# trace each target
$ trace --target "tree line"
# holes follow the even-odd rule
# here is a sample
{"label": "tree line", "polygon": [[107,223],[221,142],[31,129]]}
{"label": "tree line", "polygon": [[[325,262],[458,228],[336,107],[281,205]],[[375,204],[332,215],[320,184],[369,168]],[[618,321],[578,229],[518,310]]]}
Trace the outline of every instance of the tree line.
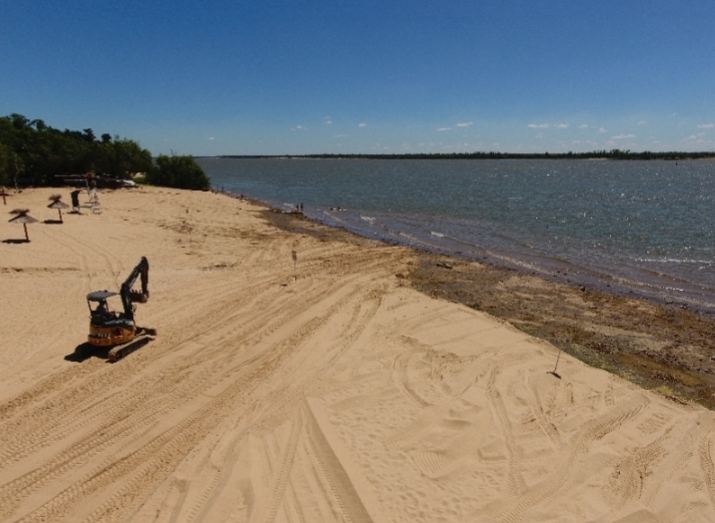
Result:
{"label": "tree line", "polygon": [[22,115],[14,113],[0,118],[0,185],[13,186],[45,186],[55,184],[58,175],[94,173],[95,176],[112,178],[117,180],[130,179],[134,173],[142,173],[144,181],[149,184],[179,188],[209,190],[210,179],[191,156],[163,155],[153,158],[151,153],[134,141],[105,133],[98,137],[91,128],[81,130],[55,129],[39,119],[31,120]]}

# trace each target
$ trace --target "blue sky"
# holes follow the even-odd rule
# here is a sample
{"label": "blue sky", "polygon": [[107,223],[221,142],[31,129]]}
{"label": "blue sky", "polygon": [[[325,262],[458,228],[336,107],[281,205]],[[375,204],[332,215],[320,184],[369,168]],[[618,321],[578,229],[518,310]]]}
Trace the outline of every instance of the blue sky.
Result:
{"label": "blue sky", "polygon": [[156,154],[265,154],[451,152],[473,151],[540,152],[590,151],[603,149],[715,151],[715,4],[712,0],[648,1],[508,0],[378,1],[318,0],[206,1],[0,0],[0,115],[19,113],[61,129],[93,129],[97,135],[107,132],[135,140]]}

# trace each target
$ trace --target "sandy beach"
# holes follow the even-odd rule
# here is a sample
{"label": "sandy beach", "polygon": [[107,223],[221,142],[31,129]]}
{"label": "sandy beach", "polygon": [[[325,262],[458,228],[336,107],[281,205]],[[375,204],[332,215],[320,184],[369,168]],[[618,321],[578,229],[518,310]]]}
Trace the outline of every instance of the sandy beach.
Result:
{"label": "sandy beach", "polygon": [[[57,219],[58,211],[47,208],[49,195],[60,192],[69,204],[69,189],[32,189],[10,195],[0,231],[0,281],[2,285],[0,363],[0,521],[277,522],[589,522],[650,523],[715,521],[715,413],[665,391],[649,391],[613,374],[583,363],[537,336],[532,316],[495,317],[496,305],[526,292],[507,279],[496,281],[468,306],[447,300],[444,282],[426,272],[424,257],[408,249],[362,239],[345,241],[309,223],[276,223],[285,218],[258,205],[215,193],[143,187],[100,193],[101,213],[92,214],[82,193],[82,215],[63,213],[64,224],[42,223]],[[136,307],[137,324],[158,330],[155,340],[112,365],[99,353],[80,359],[74,351],[86,341],[89,324],[86,293],[97,290],[116,290],[143,255],[149,260],[149,301]],[[429,269],[450,275],[451,283],[485,269],[471,262],[448,268],[430,258]],[[565,315],[599,316],[587,296],[564,295]],[[28,225],[29,243],[5,242],[24,238],[23,226],[7,222],[12,208],[27,208],[40,222]],[[712,364],[708,358],[697,371],[709,377]],[[547,288],[551,283],[531,280],[531,288]],[[494,302],[478,302],[496,291]]]}

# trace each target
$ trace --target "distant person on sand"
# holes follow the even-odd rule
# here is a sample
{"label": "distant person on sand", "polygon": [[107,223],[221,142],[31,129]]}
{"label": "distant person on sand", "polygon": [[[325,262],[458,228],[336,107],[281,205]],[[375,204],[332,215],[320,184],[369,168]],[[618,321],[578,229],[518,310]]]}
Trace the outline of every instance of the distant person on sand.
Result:
{"label": "distant person on sand", "polygon": [[71,198],[73,210],[73,212],[79,213],[80,211],[79,194],[81,191],[79,190],[75,190],[71,192]]}

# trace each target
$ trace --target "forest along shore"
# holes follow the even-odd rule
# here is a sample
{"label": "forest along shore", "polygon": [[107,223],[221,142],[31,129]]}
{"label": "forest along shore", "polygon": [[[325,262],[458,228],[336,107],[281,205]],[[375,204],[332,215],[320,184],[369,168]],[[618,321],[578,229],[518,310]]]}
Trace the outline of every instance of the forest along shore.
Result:
{"label": "forest along shore", "polygon": [[[680,307],[549,280],[510,269],[501,268],[441,255],[415,251],[418,262],[409,272],[401,275],[414,288],[430,296],[463,304],[507,321],[526,333],[543,339],[592,366],[606,370],[648,389],[654,389],[676,399],[695,401],[710,409],[715,409],[715,329],[715,318]],[[326,240],[337,240],[360,244],[365,239],[346,231],[317,224],[296,213],[267,212],[266,217],[273,224],[291,232],[311,233]]]}

